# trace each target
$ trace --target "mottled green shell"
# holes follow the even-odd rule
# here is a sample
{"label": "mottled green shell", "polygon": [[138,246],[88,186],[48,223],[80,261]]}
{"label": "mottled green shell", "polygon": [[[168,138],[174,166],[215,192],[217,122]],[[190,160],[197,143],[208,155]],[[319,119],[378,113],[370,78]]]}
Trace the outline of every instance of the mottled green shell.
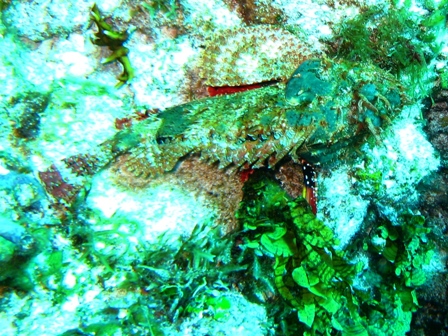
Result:
{"label": "mottled green shell", "polygon": [[265,165],[272,167],[288,154],[295,160],[299,155],[313,161],[325,160],[332,157],[331,153],[340,151],[372,134],[379,140],[381,132],[401,110],[406,100],[404,92],[395,77],[373,65],[327,60],[314,59],[303,62],[287,83],[281,83],[258,89],[229,95],[203,99],[165,110],[153,118],[140,123],[134,130],[142,139],[141,144],[132,149],[127,165],[137,175],[150,176],[173,169],[180,158],[190,153],[200,153],[201,157],[211,163],[218,162],[221,168],[261,167]]}

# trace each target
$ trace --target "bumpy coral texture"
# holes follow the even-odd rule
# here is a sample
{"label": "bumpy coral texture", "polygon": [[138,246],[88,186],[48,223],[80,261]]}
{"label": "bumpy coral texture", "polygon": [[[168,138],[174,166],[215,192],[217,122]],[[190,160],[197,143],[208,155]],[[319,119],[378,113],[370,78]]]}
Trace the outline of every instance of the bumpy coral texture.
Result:
{"label": "bumpy coral texture", "polygon": [[121,155],[111,168],[115,178],[114,182],[121,186],[137,189],[145,188],[150,183],[152,184],[165,183],[178,186],[182,189],[188,190],[189,193],[194,193],[196,197],[201,197],[207,199],[206,204],[214,207],[217,211],[217,215],[216,222],[222,224],[224,228],[223,231],[228,232],[234,231],[238,226],[234,216],[237,209],[242,198],[242,187],[244,183],[239,177],[221,170],[217,169],[215,165],[210,165],[200,160],[198,156],[193,155],[182,160],[173,174],[168,174],[162,175],[155,179],[148,179],[144,176],[138,177],[134,176],[132,172],[126,169],[126,164],[129,159],[129,155]]}
{"label": "bumpy coral texture", "polygon": [[448,91],[446,90],[441,92],[435,97],[435,102],[431,108],[428,112],[426,118],[428,120],[427,127],[427,131],[429,135],[431,141],[435,148],[439,151],[441,159],[443,166],[448,167]]}
{"label": "bumpy coral texture", "polygon": [[218,209],[218,217],[216,221],[222,224],[225,232],[231,232],[237,229],[238,225],[234,215],[242,199],[243,195],[242,188],[244,183],[236,175],[227,174],[223,170],[219,170],[213,166],[200,161],[197,156],[192,156],[181,163],[175,174],[176,180],[170,175],[167,177],[171,183],[178,183],[183,187],[189,190],[196,192],[198,196],[202,196],[210,200]]}
{"label": "bumpy coral texture", "polygon": [[219,31],[213,35],[213,39],[207,42],[198,65],[200,69],[200,77],[204,79],[205,84],[212,86],[236,86],[246,84],[258,83],[271,80],[287,79],[300,63],[310,57],[311,53],[307,50],[296,36],[283,29],[260,25],[249,27],[231,29]]}
{"label": "bumpy coral texture", "polygon": [[275,176],[278,181],[280,181],[282,187],[287,193],[290,196],[294,199],[302,195],[302,192],[305,187],[304,184],[304,178],[302,170],[302,166],[296,163],[292,162],[288,162],[281,166]]}

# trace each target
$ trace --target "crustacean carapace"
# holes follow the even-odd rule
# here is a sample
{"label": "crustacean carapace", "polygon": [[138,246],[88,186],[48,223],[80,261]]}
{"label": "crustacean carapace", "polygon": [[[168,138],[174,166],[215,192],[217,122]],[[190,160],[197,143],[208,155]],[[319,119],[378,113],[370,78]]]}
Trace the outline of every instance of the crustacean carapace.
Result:
{"label": "crustacean carapace", "polygon": [[[140,181],[173,170],[181,158],[189,154],[197,154],[208,163],[217,163],[220,168],[236,171],[264,167],[274,168],[279,161],[288,156],[297,163],[301,158],[312,164],[321,162],[328,166],[331,161],[355,152],[354,145],[361,143],[371,135],[377,142],[381,141],[381,132],[409,101],[402,86],[394,76],[372,64],[330,60],[324,58],[305,60],[293,74],[287,83],[282,82],[252,90],[233,94],[206,98],[170,108],[158,113],[149,114],[147,118],[119,132],[111,139],[100,145],[93,153],[76,155],[62,161],[76,175],[93,175],[106,165],[119,157],[113,171],[119,176],[134,176]],[[53,166],[39,174],[48,192],[56,198],[70,203],[81,186],[72,186]]]}
{"label": "crustacean carapace", "polygon": [[381,132],[401,110],[407,99],[403,88],[394,76],[372,64],[335,61],[324,58],[307,60],[300,65],[286,84],[280,83],[245,92],[203,99],[167,109],[136,125],[131,131],[140,138],[139,144],[130,149],[124,167],[138,176],[150,177],[173,169],[180,158],[188,154],[200,154],[201,158],[211,163],[219,162],[219,168],[243,169],[267,166],[271,168],[287,155],[296,160],[301,157],[312,163],[330,158],[333,152],[349,147],[352,143],[361,141],[371,134],[379,141]]}

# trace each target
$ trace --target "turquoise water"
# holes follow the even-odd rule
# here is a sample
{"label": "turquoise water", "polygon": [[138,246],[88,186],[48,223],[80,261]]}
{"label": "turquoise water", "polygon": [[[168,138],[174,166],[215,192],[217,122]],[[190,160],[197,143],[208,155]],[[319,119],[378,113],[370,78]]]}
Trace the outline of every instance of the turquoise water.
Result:
{"label": "turquoise water", "polygon": [[446,29],[447,2],[312,3],[287,0],[249,2],[211,1],[116,1],[97,2],[1,1],[0,108],[0,323],[3,335],[309,335],[331,334],[392,335],[443,333],[447,326],[425,310],[429,303],[444,316],[444,271],[443,219],[434,220],[428,208],[443,209],[443,202],[428,206],[431,190],[445,190],[434,184],[445,165],[425,133],[425,108],[440,90],[447,90],[447,64]]}

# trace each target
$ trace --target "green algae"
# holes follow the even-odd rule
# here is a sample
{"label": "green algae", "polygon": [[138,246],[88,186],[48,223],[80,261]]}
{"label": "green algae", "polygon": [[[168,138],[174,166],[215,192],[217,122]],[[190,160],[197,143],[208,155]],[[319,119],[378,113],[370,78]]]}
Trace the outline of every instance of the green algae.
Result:
{"label": "green algae", "polygon": [[123,67],[123,72],[118,77],[119,82],[115,85],[118,88],[129,82],[135,75],[128,56],[129,50],[124,45],[130,35],[127,31],[123,32],[116,31],[110,24],[108,24],[102,16],[96,4],[94,4],[91,11],[91,18],[96,25],[98,30],[95,34],[95,39],[91,41],[98,46],[107,46],[113,53],[103,61],[103,65],[115,61],[117,61],[121,63]]}
{"label": "green algae", "polygon": [[412,13],[409,4],[403,6],[393,5],[389,7],[385,5],[376,5],[363,9],[360,14],[353,18],[345,21],[338,25],[334,39],[335,43],[330,46],[330,54],[354,61],[372,61],[381,68],[394,74],[410,76],[411,84],[420,85],[429,63],[437,56],[440,51],[439,33],[446,21],[446,10],[442,4],[435,9],[430,9],[429,14],[419,17]]}
{"label": "green algae", "polygon": [[149,12],[152,19],[155,19],[158,14],[161,13],[169,19],[174,19],[177,14],[178,6],[179,2],[175,0],[153,0],[149,2],[144,1],[140,4],[144,8]]}
{"label": "green algae", "polygon": [[[401,226],[396,227],[385,221],[378,225],[375,232],[364,236],[364,250],[369,253],[370,264],[368,269],[366,262],[352,261],[352,248],[346,248],[347,252],[335,249],[338,243],[331,230],[313,215],[307,203],[301,197],[291,200],[276,182],[262,173],[254,173],[244,187],[245,196],[237,213],[243,227],[242,260],[251,259],[255,260],[249,268],[255,279],[254,291],[263,290],[272,285],[290,307],[286,329],[308,335],[331,334],[337,331],[347,335],[374,335],[403,334],[409,330],[412,314],[418,306],[415,288],[425,284],[424,266],[429,263],[434,252],[433,247],[426,237],[429,231],[422,216],[409,214],[402,218]],[[271,265],[274,276],[270,275],[264,281],[269,282],[268,287],[260,281],[262,276],[257,274],[257,268],[267,272],[266,265]],[[366,287],[358,287],[359,281],[371,284]],[[296,324],[290,317],[296,313]],[[274,260],[274,267],[267,259]],[[385,262],[378,262],[382,257]]]}

